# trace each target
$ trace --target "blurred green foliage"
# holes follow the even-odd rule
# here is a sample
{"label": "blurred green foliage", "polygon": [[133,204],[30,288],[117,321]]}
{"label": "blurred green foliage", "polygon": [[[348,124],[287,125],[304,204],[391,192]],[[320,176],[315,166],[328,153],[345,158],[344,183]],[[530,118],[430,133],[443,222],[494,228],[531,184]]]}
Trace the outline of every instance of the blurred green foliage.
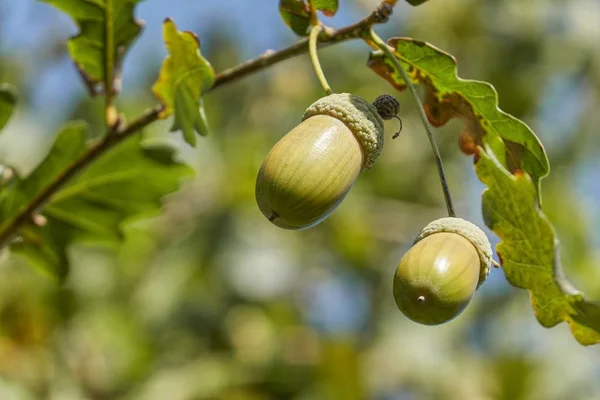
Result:
{"label": "blurred green foliage", "polygon": [[2,129],[9,119],[12,113],[17,100],[15,93],[15,89],[12,85],[4,84],[0,84],[0,130]]}
{"label": "blurred green foliage", "polygon": [[[168,200],[161,216],[127,225],[125,243],[119,250],[80,244],[70,250],[71,274],[63,287],[34,272],[22,259],[3,252],[0,258],[0,399],[174,399],[300,399],[512,399],[600,399],[600,349],[579,347],[564,324],[549,331],[536,323],[526,292],[509,286],[500,270],[495,270],[464,313],[451,323],[436,327],[419,326],[405,319],[395,307],[390,284],[395,266],[422,226],[445,211],[429,146],[408,94],[400,94],[404,129],[399,139],[389,141],[376,165],[362,175],[346,200],[326,221],[311,230],[296,232],[280,231],[263,218],[254,201],[254,182],[263,157],[277,140],[298,123],[305,108],[321,93],[306,57],[300,57],[206,95],[205,106],[212,128],[210,136],[198,140],[197,149],[190,149],[179,136],[169,133],[170,121],[156,123],[143,133],[146,140],[170,142],[196,171],[196,178]],[[460,76],[492,82],[498,91],[502,109],[529,123],[548,149],[552,170],[543,187],[544,209],[557,229],[567,276],[593,297],[600,298],[600,245],[594,229],[600,194],[581,195],[579,186],[599,155],[600,57],[597,27],[600,11],[593,0],[550,2],[450,0],[442,7],[432,0],[416,8],[400,2],[390,23],[378,29],[383,36],[410,36],[433,43],[457,57]],[[35,168],[55,131],[42,125],[28,109],[29,100],[24,89],[34,73],[26,65],[50,63],[58,56],[51,50],[34,54],[0,53],[0,81],[9,81],[21,90],[19,109],[0,139],[0,158],[24,173]],[[389,85],[367,69],[367,47],[344,44],[322,51],[322,63],[333,88],[356,93],[367,99],[391,92]],[[481,224],[481,189],[469,159],[460,154],[456,144],[462,125],[455,121],[437,132],[459,214]],[[218,71],[237,63],[245,38],[228,36],[226,27],[217,27],[203,42],[203,53]],[[148,85],[142,90],[124,90],[118,104],[130,118],[154,103],[149,89],[159,72],[160,63],[147,62]],[[102,132],[101,104],[83,96],[67,113],[69,119],[86,118],[94,132]],[[378,1],[347,1],[339,5],[369,12]],[[549,90],[560,79],[576,92]],[[571,104],[580,104],[574,119],[567,112]],[[275,19],[259,22],[266,25],[283,23]],[[394,132],[397,126],[390,121],[387,131]]]}

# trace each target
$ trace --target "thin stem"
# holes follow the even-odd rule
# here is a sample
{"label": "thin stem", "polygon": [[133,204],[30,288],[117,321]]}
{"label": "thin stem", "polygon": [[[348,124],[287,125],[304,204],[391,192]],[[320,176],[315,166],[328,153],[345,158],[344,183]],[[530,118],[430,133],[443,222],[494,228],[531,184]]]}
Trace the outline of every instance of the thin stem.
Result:
{"label": "thin stem", "polygon": [[105,35],[105,41],[106,43],[104,57],[104,79],[105,109],[105,121],[107,129],[110,130],[116,124],[118,119],[117,112],[113,104],[114,90],[113,74],[114,62],[114,55],[113,51],[114,47],[113,7],[111,1],[107,1],[105,6],[106,14]]}
{"label": "thin stem", "polygon": [[[115,109],[112,103],[113,87],[112,69],[106,68],[111,71],[105,75],[106,107],[107,133],[101,141],[91,147],[64,170],[49,184],[37,194],[20,210],[12,217],[0,225],[0,250],[15,235],[21,226],[31,221],[32,216],[42,208],[52,197],[57,191],[103,154],[127,138],[159,119],[159,115],[163,109],[162,104],[150,109],[126,126],[121,126]],[[308,39],[303,39],[292,45],[279,51],[269,51],[258,57],[221,72],[216,76],[215,83],[208,91],[214,90],[226,84],[267,68],[272,65],[308,51]],[[385,0],[370,15],[355,23],[337,30],[325,29],[319,39],[319,43],[324,46],[348,40],[367,37],[371,27],[375,24],[386,22],[393,11],[394,0]],[[106,54],[105,67],[113,63]]]}
{"label": "thin stem", "polygon": [[448,214],[451,218],[456,216],[451,196],[447,182],[442,160],[432,129],[427,117],[422,103],[414,85],[410,79],[407,72],[389,46],[371,29],[369,36],[372,41],[380,48],[394,65],[394,66],[402,76],[408,87],[410,92],[417,104],[417,110],[422,122],[430,142],[432,150],[434,154],[436,165],[446,204]]}
{"label": "thin stem", "polygon": [[320,64],[317,51],[317,43],[319,35],[323,30],[323,27],[320,25],[315,25],[311,30],[309,38],[309,50],[312,64],[316,74],[323,89],[327,95],[333,94],[333,92],[328,83],[325,76]]}

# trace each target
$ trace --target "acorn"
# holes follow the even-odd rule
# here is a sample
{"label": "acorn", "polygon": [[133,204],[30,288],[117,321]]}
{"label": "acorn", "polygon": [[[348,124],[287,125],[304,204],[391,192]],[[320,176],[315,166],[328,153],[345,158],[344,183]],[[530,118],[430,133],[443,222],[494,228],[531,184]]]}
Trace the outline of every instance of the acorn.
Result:
{"label": "acorn", "polygon": [[470,302],[475,292],[488,276],[492,262],[492,248],[484,232],[472,223],[461,218],[449,217],[436,220],[427,225],[420,233],[412,246],[401,259],[395,273],[393,281],[393,292],[396,304],[402,313],[411,320],[426,325],[438,325],[449,321],[458,316]]}
{"label": "acorn", "polygon": [[314,226],[329,216],[343,200],[353,185],[360,172],[370,168],[382,150],[384,138],[383,120],[376,107],[360,97],[347,93],[339,93],[320,98],[307,108],[300,124],[279,140],[265,158],[257,177],[255,194],[258,205],[262,213],[276,226],[286,229],[300,230]]}

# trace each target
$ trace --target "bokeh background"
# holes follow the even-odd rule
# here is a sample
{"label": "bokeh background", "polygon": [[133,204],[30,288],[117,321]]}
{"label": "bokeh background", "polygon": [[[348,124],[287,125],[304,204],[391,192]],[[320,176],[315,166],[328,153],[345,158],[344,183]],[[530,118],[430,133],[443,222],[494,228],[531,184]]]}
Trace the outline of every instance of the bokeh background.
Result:
{"label": "bokeh background", "polygon": [[[213,132],[194,149],[187,147],[178,134],[168,133],[171,121],[156,123],[144,132],[148,140],[169,141],[196,170],[196,177],[167,200],[161,217],[128,223],[124,246],[115,249],[82,244],[71,248],[72,273],[62,288],[5,251],[0,255],[0,400],[57,399],[193,400],[198,399],[366,399],[389,400],[438,399],[583,400],[600,399],[600,347],[579,347],[564,324],[547,330],[536,323],[526,292],[509,286],[500,270],[495,270],[464,313],[450,323],[430,328],[410,322],[396,309],[391,290],[393,269],[422,226],[446,213],[432,156],[409,95],[395,92],[365,66],[369,50],[364,43],[352,42],[322,50],[322,62],[334,91],[350,91],[371,100],[381,93],[395,94],[401,100],[404,129],[399,140],[389,141],[373,169],[362,174],[344,203],[325,222],[307,231],[289,233],[273,226],[261,216],[254,199],[255,176],[264,156],[277,140],[298,123],[305,108],[321,94],[306,54],[212,92],[204,98]],[[501,108],[528,122],[547,147],[553,171],[543,182],[544,209],[557,228],[566,275],[591,298],[600,299],[600,135],[600,0],[431,0],[416,9],[400,2],[389,23],[376,29],[383,37],[410,36],[430,42],[457,56],[460,77],[490,81],[499,92]],[[102,100],[89,99],[68,57],[64,41],[77,30],[69,18],[49,6],[30,0],[0,0],[0,81],[16,84],[21,99],[16,114],[0,137],[0,163],[12,165],[24,175],[40,161],[61,124],[72,119],[87,119],[96,135],[102,134]],[[145,30],[126,58],[119,106],[131,118],[155,103],[150,90],[166,52],[161,38],[161,21],[169,15],[181,28],[198,33],[204,53],[218,72],[269,49],[278,49],[297,40],[280,19],[276,1],[146,0],[137,6],[137,16],[145,22]],[[460,154],[456,142],[462,124],[455,121],[436,132],[459,214],[483,227],[480,211],[481,184],[476,180],[471,159]],[[376,0],[341,0],[341,12],[328,22],[339,27],[360,19],[380,3]],[[388,133],[396,130],[396,122],[389,122]]]}

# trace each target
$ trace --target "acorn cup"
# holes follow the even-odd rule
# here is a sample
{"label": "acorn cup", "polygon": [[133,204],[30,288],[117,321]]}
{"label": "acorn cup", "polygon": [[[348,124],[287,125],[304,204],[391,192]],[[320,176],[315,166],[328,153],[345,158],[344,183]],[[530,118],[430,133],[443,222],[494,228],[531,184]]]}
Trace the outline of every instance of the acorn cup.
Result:
{"label": "acorn cup", "polygon": [[298,230],[312,227],[328,217],[343,200],[348,193],[360,172],[371,167],[382,150],[384,135],[383,120],[376,107],[360,97],[346,93],[328,95],[319,99],[310,106],[303,115],[302,122],[276,143],[265,159],[258,174],[255,191],[257,203],[262,213],[276,226],[286,229]]}
{"label": "acorn cup", "polygon": [[427,325],[438,325],[449,321],[458,316],[470,302],[475,292],[488,276],[492,260],[492,248],[484,232],[472,223],[460,218],[448,217],[433,221],[422,230],[412,246],[401,259],[395,273],[393,281],[393,292],[396,304],[402,313],[412,321]]}

